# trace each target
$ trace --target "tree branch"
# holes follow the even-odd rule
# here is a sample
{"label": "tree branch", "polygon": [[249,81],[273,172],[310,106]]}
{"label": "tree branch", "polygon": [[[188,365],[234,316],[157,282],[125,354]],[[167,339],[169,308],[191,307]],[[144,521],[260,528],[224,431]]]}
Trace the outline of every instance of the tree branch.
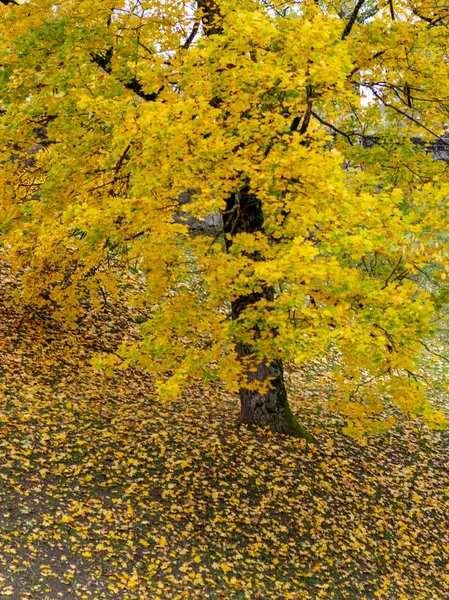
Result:
{"label": "tree branch", "polygon": [[321,118],[318,114],[313,111],[311,111],[311,115],[316,119],[322,124],[328,127],[334,131],[334,132],[343,136],[347,139],[350,145],[352,146],[354,145],[350,137],[350,135],[340,130],[336,127],[330,123]]}
{"label": "tree branch", "polygon": [[422,345],[426,350],[429,353],[443,360],[448,363],[449,363],[449,362],[448,358],[443,355],[432,350],[431,350],[427,344],[420,340],[416,339],[415,341]]}
{"label": "tree branch", "polygon": [[390,103],[385,101],[379,93],[375,91],[374,87],[364,84],[359,84],[369,88],[375,97],[386,107],[392,109],[420,127],[429,133],[444,144],[445,146],[449,146],[449,144],[446,140],[426,126],[413,116],[402,110]]}
{"label": "tree branch", "polygon": [[344,40],[350,33],[356,21],[359,12],[361,8],[365,2],[365,0],[358,0],[358,1],[351,16],[348,21],[344,30],[341,39]]}
{"label": "tree branch", "polygon": [[395,15],[393,3],[393,0],[389,0],[389,5],[391,18],[394,22],[395,19]]}
{"label": "tree branch", "polygon": [[[138,96],[144,100],[149,102],[154,101],[158,98],[159,93],[163,90],[163,86],[156,92],[148,93],[144,91],[141,83],[133,76],[129,81],[121,81],[125,88],[131,90]],[[112,72],[111,62],[113,54],[113,48],[111,47],[103,54],[99,54],[91,53],[92,61],[100,67],[111,76]]]}
{"label": "tree branch", "polygon": [[196,19],[193,26],[192,30],[190,34],[184,43],[182,47],[186,51],[190,46],[196,36],[198,32],[199,28],[201,22],[200,19]]}

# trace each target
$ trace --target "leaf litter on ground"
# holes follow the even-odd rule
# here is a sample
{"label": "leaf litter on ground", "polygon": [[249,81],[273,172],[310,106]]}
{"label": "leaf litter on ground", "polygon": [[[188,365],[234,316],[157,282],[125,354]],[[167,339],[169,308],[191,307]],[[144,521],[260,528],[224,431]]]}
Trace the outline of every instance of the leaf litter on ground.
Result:
{"label": "leaf litter on ground", "polygon": [[418,423],[404,420],[388,433],[360,445],[342,434],[342,420],[326,408],[329,386],[325,362],[313,371],[290,373],[289,384],[292,408],[321,441],[319,446],[237,426],[238,402],[218,386],[205,389],[197,385],[176,401],[160,402],[146,373],[132,369],[109,376],[91,369],[91,357],[98,351],[111,351],[129,335],[136,335],[138,317],[129,309],[117,306],[87,316],[76,330],[66,330],[44,315],[9,302],[15,277],[2,265],[0,365],[0,596],[19,600],[132,599],[264,599],[301,600],[329,599],[442,600],[449,597],[449,433],[433,432]]}

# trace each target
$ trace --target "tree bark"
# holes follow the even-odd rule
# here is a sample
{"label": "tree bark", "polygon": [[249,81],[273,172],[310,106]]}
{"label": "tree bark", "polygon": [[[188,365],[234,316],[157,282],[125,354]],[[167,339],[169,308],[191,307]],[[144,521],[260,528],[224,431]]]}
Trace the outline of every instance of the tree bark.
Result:
{"label": "tree bark", "polygon": [[[283,371],[283,365],[281,360],[259,361],[255,359],[253,350],[250,344],[237,342],[236,346],[238,357],[248,369],[246,375],[248,384],[259,382],[263,384],[269,382],[269,389],[264,393],[244,387],[240,389],[241,414],[238,422],[245,424],[270,427],[272,431],[304,438],[311,442],[316,442],[315,438],[303,427],[298,423],[289,406]],[[263,214],[261,202],[250,190],[247,184],[227,199],[226,209],[223,214],[223,222],[227,253],[232,248],[232,237],[239,233],[250,233],[263,232]],[[237,320],[243,315],[247,307],[263,299],[274,301],[274,290],[271,286],[267,286],[260,292],[252,292],[238,297],[231,302],[232,319]],[[253,332],[255,342],[260,334],[258,327],[254,324]],[[256,252],[251,258],[258,260]]]}
{"label": "tree bark", "polygon": [[[274,432],[304,438],[310,442],[316,442],[315,438],[302,426],[298,422],[290,408],[284,381],[282,360],[274,360],[268,363],[261,362],[256,365],[256,370],[248,373],[247,378],[249,383],[256,381],[265,382],[267,378],[271,380],[271,387],[265,394],[245,388],[240,389],[241,414],[238,423],[268,427]],[[251,347],[241,343],[236,345],[239,358],[243,358],[251,354]]]}

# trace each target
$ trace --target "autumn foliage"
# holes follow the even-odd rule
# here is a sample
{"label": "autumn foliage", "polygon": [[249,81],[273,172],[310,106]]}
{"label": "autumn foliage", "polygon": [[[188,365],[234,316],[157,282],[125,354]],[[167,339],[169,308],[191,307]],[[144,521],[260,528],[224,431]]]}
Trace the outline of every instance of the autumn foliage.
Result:
{"label": "autumn foliage", "polygon": [[[206,600],[443,600],[449,596],[447,381],[448,227],[449,11],[443,3],[414,0],[310,0],[0,0],[0,596],[20,600]],[[275,433],[289,433],[319,444]]]}
{"label": "autumn foliage", "polygon": [[[346,414],[348,434],[383,430],[393,423],[383,412],[390,401],[411,416],[423,415],[431,425],[441,426],[445,419],[427,401],[425,381],[419,377],[419,362],[435,329],[437,310],[434,291],[446,278],[449,180],[445,162],[434,160],[428,146],[444,137],[448,113],[446,9],[423,2],[392,2],[388,5],[319,2],[205,1],[189,4],[175,0],[131,2],[35,0],[1,7],[0,84],[1,221],[3,246],[14,268],[23,272],[20,301],[50,311],[67,326],[76,326],[85,309],[117,301],[120,288],[138,272],[143,283],[126,301],[142,312],[142,328],[137,338],[122,342],[111,355],[97,357],[96,364],[107,369],[139,366],[154,376],[161,398],[175,398],[191,381],[224,382],[229,390],[255,394],[264,408],[270,387],[277,386],[274,408],[288,418],[281,365],[305,366],[318,359],[336,360],[334,408]],[[190,189],[189,215],[201,218],[214,212],[223,215],[224,235],[192,234],[180,213],[179,195]]]}

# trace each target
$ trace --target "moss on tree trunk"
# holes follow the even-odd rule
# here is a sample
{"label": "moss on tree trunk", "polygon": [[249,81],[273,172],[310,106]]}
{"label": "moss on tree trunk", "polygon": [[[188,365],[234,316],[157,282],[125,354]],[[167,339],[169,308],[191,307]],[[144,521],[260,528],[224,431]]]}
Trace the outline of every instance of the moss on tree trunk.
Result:
{"label": "moss on tree trunk", "polygon": [[[239,422],[243,424],[257,425],[263,427],[268,426],[274,432],[303,438],[310,442],[316,442],[315,438],[304,427],[299,424],[289,406],[283,373],[283,366],[281,361],[272,361],[268,363],[262,362],[256,365],[255,369],[248,372],[247,376],[249,384],[257,381],[263,383],[269,379],[271,383],[270,388],[264,393],[244,388],[240,390],[241,413]],[[238,344],[237,348],[239,356],[242,359],[251,355],[251,349],[248,345]]]}

